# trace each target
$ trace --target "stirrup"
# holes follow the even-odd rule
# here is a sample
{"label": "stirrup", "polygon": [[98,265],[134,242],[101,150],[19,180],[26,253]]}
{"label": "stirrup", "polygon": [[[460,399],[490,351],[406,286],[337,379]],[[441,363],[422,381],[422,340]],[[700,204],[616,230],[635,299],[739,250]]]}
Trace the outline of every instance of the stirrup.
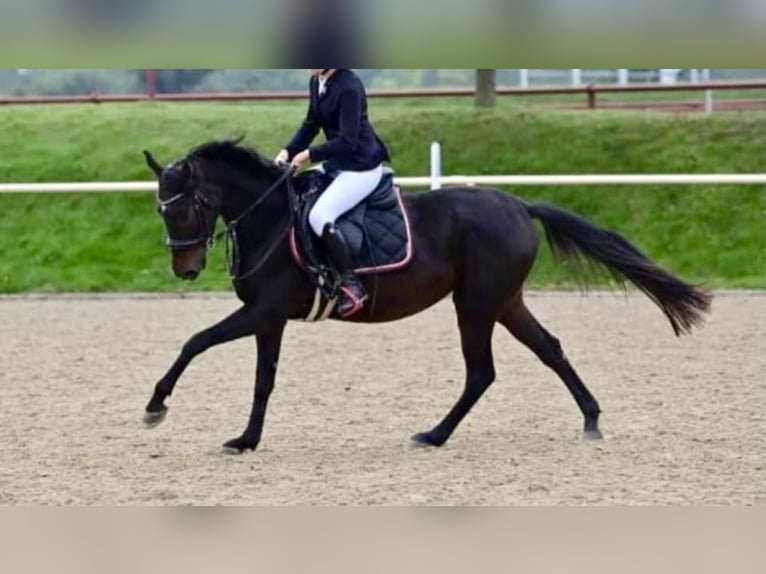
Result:
{"label": "stirrup", "polygon": [[347,318],[355,314],[363,309],[365,302],[369,297],[360,284],[359,287],[362,291],[360,297],[351,287],[342,284],[339,288],[341,294],[341,298],[337,308],[339,315],[343,318]]}

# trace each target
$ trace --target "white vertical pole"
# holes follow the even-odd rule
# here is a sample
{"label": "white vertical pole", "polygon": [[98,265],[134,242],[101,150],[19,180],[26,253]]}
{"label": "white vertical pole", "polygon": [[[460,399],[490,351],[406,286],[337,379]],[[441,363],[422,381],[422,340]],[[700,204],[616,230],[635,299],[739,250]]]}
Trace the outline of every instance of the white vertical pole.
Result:
{"label": "white vertical pole", "polygon": [[581,85],[582,83],[582,70],[580,69],[571,69],[571,81],[572,85],[577,86]]}
{"label": "white vertical pole", "polygon": [[520,86],[523,88],[528,88],[529,86],[529,69],[521,69],[519,70],[520,74]]}
{"label": "white vertical pole", "polygon": [[619,69],[617,70],[618,74],[618,84],[621,85],[627,85],[629,82],[629,78],[628,69]]}
{"label": "white vertical pole", "polygon": [[[713,91],[709,89],[705,91],[705,111],[708,115],[713,113]],[[703,69],[703,78],[706,83],[711,81],[710,69]]]}
{"label": "white vertical pole", "polygon": [[441,182],[440,182],[442,173],[441,160],[441,147],[439,141],[434,141],[431,145],[431,189],[441,189]]}

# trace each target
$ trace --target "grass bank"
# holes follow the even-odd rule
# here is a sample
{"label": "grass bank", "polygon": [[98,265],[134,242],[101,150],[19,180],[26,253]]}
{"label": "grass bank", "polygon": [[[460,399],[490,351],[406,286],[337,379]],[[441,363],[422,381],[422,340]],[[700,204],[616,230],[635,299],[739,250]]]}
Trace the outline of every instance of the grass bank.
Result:
{"label": "grass bank", "polygon": [[[375,124],[392,149],[398,174],[426,175],[430,140],[439,139],[443,145],[445,172],[454,174],[759,172],[766,170],[766,114],[722,114],[711,117],[632,113],[534,111],[504,102],[493,112],[476,112],[466,100],[371,102]],[[270,156],[287,140],[305,112],[303,103],[191,104],[136,104],[93,106],[9,107],[0,109],[0,182],[26,182],[150,180],[140,150],[150,148],[163,162],[179,158],[190,148],[206,140],[247,133],[247,142]],[[229,289],[220,252],[212,254],[211,269],[195,285],[180,284],[171,275],[162,243],[163,230],[149,194],[95,194],[87,195],[0,195],[0,292],[53,291],[167,291],[183,289]],[[526,188],[511,190],[526,199],[551,201],[623,234],[656,260],[685,278],[719,287],[766,287],[766,189],[754,186],[636,187]],[[535,286],[568,286],[571,275],[553,265],[546,247],[531,279]]]}

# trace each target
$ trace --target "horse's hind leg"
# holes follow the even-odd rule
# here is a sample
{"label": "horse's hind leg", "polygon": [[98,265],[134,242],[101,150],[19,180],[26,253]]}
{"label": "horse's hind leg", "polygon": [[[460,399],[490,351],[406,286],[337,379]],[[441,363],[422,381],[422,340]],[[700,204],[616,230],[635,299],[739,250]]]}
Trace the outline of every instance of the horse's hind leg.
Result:
{"label": "horse's hind leg", "polygon": [[489,313],[484,312],[480,309],[473,309],[473,305],[464,305],[456,301],[462,348],[467,370],[465,387],[461,397],[443,420],[433,430],[415,435],[412,439],[418,443],[431,446],[442,446],[449,438],[459,424],[495,379],[495,372],[491,344],[494,321]]}
{"label": "horse's hind leg", "polygon": [[584,428],[586,439],[601,439],[601,434],[598,425],[600,410],[598,403],[586,387],[569,362],[564,353],[558,339],[545,330],[526,307],[521,297],[517,297],[508,307],[500,317],[499,322],[517,339],[535,353],[540,360],[557,374],[568,388],[583,414],[585,421]]}

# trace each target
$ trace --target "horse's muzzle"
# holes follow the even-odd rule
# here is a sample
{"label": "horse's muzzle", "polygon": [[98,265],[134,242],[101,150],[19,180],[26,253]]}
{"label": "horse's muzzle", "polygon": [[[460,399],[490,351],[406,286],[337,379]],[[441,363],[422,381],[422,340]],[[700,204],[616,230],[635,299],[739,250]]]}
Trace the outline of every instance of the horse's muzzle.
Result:
{"label": "horse's muzzle", "polygon": [[206,266],[206,250],[203,248],[194,250],[174,252],[173,257],[172,266],[174,274],[180,279],[187,281],[192,281],[197,279]]}

